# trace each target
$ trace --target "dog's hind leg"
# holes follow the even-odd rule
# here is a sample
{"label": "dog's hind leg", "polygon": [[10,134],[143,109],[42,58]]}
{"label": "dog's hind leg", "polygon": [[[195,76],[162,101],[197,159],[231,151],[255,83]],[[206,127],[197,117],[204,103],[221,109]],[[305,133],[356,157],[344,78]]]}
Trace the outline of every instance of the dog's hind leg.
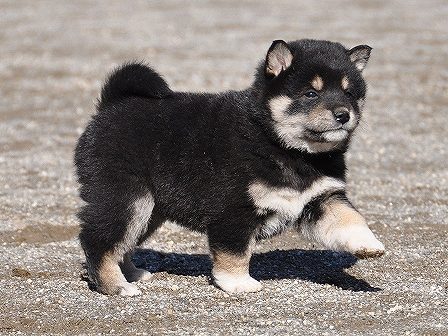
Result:
{"label": "dog's hind leg", "polygon": [[[131,257],[134,251],[130,250],[129,252],[124,255],[123,260],[120,264],[121,269],[126,278],[129,282],[144,281],[150,280],[152,276],[150,272],[146,270],[141,268],[137,268],[132,261]],[[144,242],[147,238],[159,228],[164,221],[164,220],[156,209],[153,209],[151,216],[148,223],[147,228],[138,238],[137,245],[139,245]],[[142,220],[146,219],[145,215]],[[143,212],[146,209],[143,207]]]}
{"label": "dog's hind leg", "polygon": [[131,252],[124,254],[123,260],[120,264],[121,269],[127,280],[129,282],[146,281],[151,279],[152,275],[149,271],[145,270],[146,269],[137,268],[131,260],[132,252]]}
{"label": "dog's hind leg", "polygon": [[[83,223],[80,235],[80,240],[86,255],[88,273],[91,280],[99,292],[106,294],[117,294],[125,296],[132,296],[141,294],[137,286],[128,282],[122,271],[127,271],[127,276],[135,281],[136,275],[135,267],[131,267],[128,255],[138,243],[140,238],[147,230],[148,224],[154,205],[154,199],[150,193],[140,194],[133,193],[128,190],[129,193],[123,193],[121,198],[115,193],[115,199],[111,198],[107,205],[89,204],[82,210],[79,216]],[[139,274],[138,278],[147,277],[143,270]],[[130,201],[129,197],[134,197]]]}

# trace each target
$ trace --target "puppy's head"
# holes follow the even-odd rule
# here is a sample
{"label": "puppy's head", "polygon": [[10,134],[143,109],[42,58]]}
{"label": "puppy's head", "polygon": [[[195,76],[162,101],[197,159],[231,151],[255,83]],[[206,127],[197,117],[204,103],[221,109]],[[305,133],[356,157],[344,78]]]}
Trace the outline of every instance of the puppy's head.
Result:
{"label": "puppy's head", "polygon": [[262,82],[263,101],[267,108],[271,126],[274,132],[285,147],[303,150],[311,153],[328,151],[347,148],[352,133],[359,122],[366,91],[366,86],[361,74],[369,59],[371,48],[365,45],[361,45],[348,50],[340,44],[326,41],[302,40],[287,43],[278,39],[272,45],[268,51],[264,65],[259,74],[258,82]]}

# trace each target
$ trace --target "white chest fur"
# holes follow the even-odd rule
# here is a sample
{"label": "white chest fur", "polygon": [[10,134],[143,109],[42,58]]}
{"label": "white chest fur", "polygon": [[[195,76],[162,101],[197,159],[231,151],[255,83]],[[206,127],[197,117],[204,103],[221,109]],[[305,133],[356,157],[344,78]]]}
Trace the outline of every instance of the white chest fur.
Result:
{"label": "white chest fur", "polygon": [[329,177],[323,177],[313,182],[310,187],[302,191],[286,187],[282,188],[276,187],[272,187],[262,182],[256,181],[249,186],[248,191],[251,198],[260,214],[266,213],[268,211],[272,211],[275,213],[269,217],[260,229],[259,235],[263,237],[269,237],[285,229],[289,224],[294,222],[299,217],[307,203],[313,199],[329,191],[344,190],[346,185],[343,181]]}

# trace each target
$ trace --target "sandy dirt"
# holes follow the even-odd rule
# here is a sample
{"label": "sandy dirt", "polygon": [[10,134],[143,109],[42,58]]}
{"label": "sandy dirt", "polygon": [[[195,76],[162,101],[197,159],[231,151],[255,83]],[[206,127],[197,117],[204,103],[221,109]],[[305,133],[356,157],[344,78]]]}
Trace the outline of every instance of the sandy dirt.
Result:
{"label": "sandy dirt", "polygon": [[[446,1],[253,1],[134,1],[43,1],[0,1],[0,261],[4,265],[0,270],[0,334],[256,335],[448,335],[448,171],[447,167],[448,83],[448,5]],[[166,225],[135,254],[135,263],[155,273],[153,281],[138,285],[144,294],[135,298],[106,297],[90,290],[82,268],[83,256],[76,237],[78,230],[75,212],[80,205],[72,161],[74,145],[90,116],[102,81],[107,73],[123,61],[136,59],[149,61],[176,90],[213,91],[246,88],[251,82],[254,68],[274,39],[292,40],[306,37],[340,41],[348,47],[369,43],[374,49],[365,74],[370,88],[364,119],[349,154],[349,193],[353,202],[366,216],[372,229],[387,246],[386,256],[373,260],[359,260],[348,254],[326,251],[305,241],[294,231],[259,244],[251,264],[251,274],[262,282],[264,290],[256,294],[227,295],[210,284],[210,264],[205,237]]]}

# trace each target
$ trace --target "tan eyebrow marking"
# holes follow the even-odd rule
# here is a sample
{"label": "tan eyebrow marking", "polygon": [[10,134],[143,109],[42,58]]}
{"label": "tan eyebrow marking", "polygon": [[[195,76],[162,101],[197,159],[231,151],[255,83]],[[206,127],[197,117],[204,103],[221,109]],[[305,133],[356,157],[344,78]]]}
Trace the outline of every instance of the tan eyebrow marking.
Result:
{"label": "tan eyebrow marking", "polygon": [[345,76],[344,76],[341,81],[341,86],[343,90],[347,90],[349,85],[349,81],[347,77]]}
{"label": "tan eyebrow marking", "polygon": [[311,86],[316,90],[319,91],[323,89],[324,83],[322,78],[318,75],[316,75],[311,82]]}

